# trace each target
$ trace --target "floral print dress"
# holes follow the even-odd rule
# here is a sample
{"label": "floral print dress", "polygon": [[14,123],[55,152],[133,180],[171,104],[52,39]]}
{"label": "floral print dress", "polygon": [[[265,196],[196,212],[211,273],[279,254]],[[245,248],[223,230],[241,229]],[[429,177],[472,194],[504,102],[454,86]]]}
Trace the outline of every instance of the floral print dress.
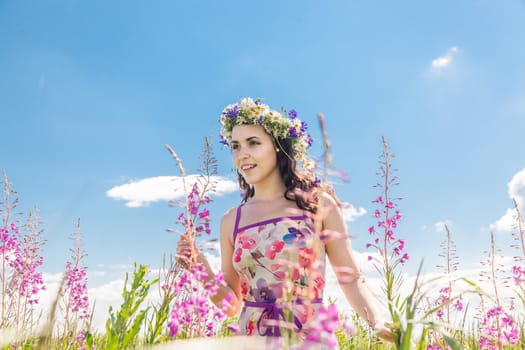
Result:
{"label": "floral print dress", "polygon": [[[234,240],[233,264],[240,277],[244,306],[241,312],[239,322],[240,334],[249,335],[292,337],[301,340],[308,332],[308,323],[322,305],[323,290],[325,283],[325,251],[324,246],[315,232],[312,220],[306,215],[280,217],[251,224],[240,228],[241,205],[237,209],[237,214],[233,236]],[[320,248],[316,254],[311,244],[316,242]]]}

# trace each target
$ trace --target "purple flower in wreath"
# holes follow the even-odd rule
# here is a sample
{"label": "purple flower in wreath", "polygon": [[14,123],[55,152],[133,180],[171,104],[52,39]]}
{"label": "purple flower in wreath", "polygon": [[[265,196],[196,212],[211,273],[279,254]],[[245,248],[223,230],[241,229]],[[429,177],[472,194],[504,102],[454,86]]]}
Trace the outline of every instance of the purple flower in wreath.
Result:
{"label": "purple flower in wreath", "polygon": [[307,134],[307,143],[309,148],[312,144],[313,142],[313,140],[309,134]]}
{"label": "purple flower in wreath", "polygon": [[288,113],[288,115],[292,120],[297,118],[297,112],[293,109],[291,109]]}
{"label": "purple flower in wreath", "polygon": [[289,130],[289,134],[290,138],[292,138],[293,139],[298,137],[299,135],[297,133],[296,128],[292,126]]}
{"label": "purple flower in wreath", "polygon": [[302,133],[306,132],[307,128],[308,128],[308,124],[306,122],[302,121],[301,124],[301,129],[300,127],[301,132],[304,132]]}
{"label": "purple flower in wreath", "polygon": [[251,290],[256,301],[259,302],[273,303],[276,299],[276,296],[274,292],[268,285],[265,279],[258,279],[256,283],[257,287],[257,288]]}
{"label": "purple flower in wreath", "polygon": [[233,106],[224,112],[224,113],[228,118],[233,119],[237,118],[237,117],[239,106],[238,104],[234,104]]}
{"label": "purple flower in wreath", "polygon": [[224,145],[227,146],[229,145],[227,140],[226,139],[223,135],[220,135],[220,140],[219,142]]}

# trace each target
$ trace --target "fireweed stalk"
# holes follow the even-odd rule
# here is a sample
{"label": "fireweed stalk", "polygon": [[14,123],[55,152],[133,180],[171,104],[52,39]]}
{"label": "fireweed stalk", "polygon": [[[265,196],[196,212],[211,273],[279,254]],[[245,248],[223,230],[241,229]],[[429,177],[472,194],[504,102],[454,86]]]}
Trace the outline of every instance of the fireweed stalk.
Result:
{"label": "fireweed stalk", "polygon": [[392,197],[391,188],[399,184],[398,179],[394,174],[397,170],[392,168],[391,159],[394,155],[390,153],[388,144],[383,136],[383,151],[379,159],[380,168],[378,174],[382,180],[373,187],[379,188],[381,193],[373,202],[376,206],[373,216],[378,220],[376,225],[370,226],[368,231],[374,240],[367,244],[367,248],[373,248],[378,252],[377,256],[370,255],[368,259],[373,262],[375,268],[383,279],[383,291],[386,296],[390,315],[394,324],[392,331],[396,348],[404,350],[413,349],[415,340],[418,349],[422,349],[426,344],[426,339],[430,331],[438,332],[453,349],[459,349],[456,341],[442,332],[431,320],[431,316],[439,307],[422,312],[422,305],[432,290],[435,279],[421,282],[421,262],[411,293],[403,299],[398,292],[404,281],[400,268],[410,257],[405,251],[405,239],[397,238],[394,232],[402,216],[397,203],[401,198]]}
{"label": "fireweed stalk", "polygon": [[[405,251],[405,239],[396,237],[394,231],[402,217],[401,212],[397,209],[398,205],[397,203],[401,198],[392,197],[391,192],[392,187],[399,185],[398,177],[393,174],[398,170],[393,168],[390,160],[395,156],[389,151],[389,146],[384,137],[382,137],[383,150],[379,162],[380,166],[378,174],[383,181],[375,184],[374,187],[380,189],[381,193],[373,202],[376,206],[373,216],[378,220],[376,224],[369,227],[368,232],[374,240],[366,245],[367,248],[371,248],[377,251],[378,257],[370,255],[367,260],[373,261],[374,267],[383,278],[384,285],[383,290],[386,295],[388,305],[388,309],[393,321],[397,324],[400,320],[396,311],[396,296],[400,287],[403,283],[403,279],[398,268],[400,264],[404,264],[409,259],[409,255]],[[399,346],[400,336],[399,331],[395,329],[394,334],[396,341]]]}
{"label": "fireweed stalk", "polygon": [[[165,290],[175,296],[168,324],[170,337],[187,338],[210,336],[214,335],[218,324],[225,320],[226,316],[227,302],[220,309],[216,308],[210,300],[217,292],[219,286],[225,282],[221,273],[215,274],[214,278],[210,279],[203,265],[197,262],[197,251],[195,251],[187,263],[190,269],[186,269],[181,266],[174,266],[179,270],[173,283],[162,285]],[[205,208],[200,210],[203,204],[209,203],[210,199],[206,196],[200,196],[197,184],[195,184],[187,198],[191,218],[180,214],[176,221],[187,229],[185,235],[193,235],[194,241],[204,232],[209,235],[209,211]]]}
{"label": "fireweed stalk", "polygon": [[[517,201],[513,199],[515,213],[514,217],[515,221],[514,228],[512,234],[516,243],[511,246],[519,252],[514,257],[514,264],[512,268],[512,277],[514,284],[517,288],[516,293],[525,309],[525,226],[524,219],[519,208]],[[525,317],[525,315],[521,316]]]}
{"label": "fireweed stalk", "polygon": [[455,308],[458,312],[463,310],[463,304],[461,299],[457,299],[451,306],[449,302],[451,299],[453,287],[453,282],[451,278],[452,274],[458,271],[458,259],[455,244],[451,237],[451,233],[448,226],[445,223],[444,227],[446,234],[446,238],[441,244],[442,252],[438,255],[444,259],[443,265],[436,266],[443,268],[444,275],[448,280],[446,285],[439,290],[439,295],[435,303],[438,306],[444,306],[435,313],[437,317],[446,324],[450,324],[451,318],[451,307]]}
{"label": "fireweed stalk", "polygon": [[[203,164],[199,171],[200,175],[188,194],[186,184],[187,178],[181,160],[170,146],[165,145],[169,152],[176,161],[180,171],[185,195],[184,210],[177,218],[176,223],[182,226],[181,239],[185,239],[190,243],[192,250],[189,257],[177,256],[178,264],[174,266],[175,281],[163,285],[167,297],[175,295],[168,322],[169,337],[184,338],[189,338],[215,335],[220,323],[226,319],[226,311],[230,300],[225,299],[221,308],[217,308],[210,300],[217,292],[220,285],[224,284],[223,275],[219,273],[215,274],[214,278],[210,278],[206,272],[205,266],[198,262],[199,251],[196,247],[197,240],[204,234],[210,235],[210,213],[206,206],[211,200],[207,193],[215,191],[216,182],[212,175],[217,173],[216,159],[212,155],[212,150],[207,139],[205,139],[205,148],[201,156]],[[169,232],[178,232],[173,229],[168,229]]]}
{"label": "fireweed stalk", "polygon": [[483,315],[480,326],[480,349],[495,350],[503,349],[507,345],[516,345],[519,340],[519,331],[514,320],[510,314],[503,308],[499,290],[500,286],[507,286],[508,282],[508,278],[500,277],[504,266],[496,261],[500,251],[496,247],[493,231],[491,231],[491,251],[487,252],[488,256],[487,260],[483,261],[482,265],[488,268],[481,272],[482,279],[486,279],[491,285],[493,289],[494,303]]}
{"label": "fireweed stalk", "polygon": [[42,278],[42,273],[37,269],[44,263],[40,252],[46,241],[41,238],[40,220],[38,208],[35,208],[34,212],[29,212],[27,222],[23,227],[24,235],[15,223],[13,211],[18,203],[18,197],[12,198],[17,195],[4,171],[3,177],[2,196],[3,200],[0,204],[0,213],[2,217],[2,227],[0,227],[0,247],[2,295],[1,309],[2,317],[0,329],[13,328],[18,331],[30,332],[37,321],[34,317],[34,306],[39,302],[39,292],[46,288]]}
{"label": "fireweed stalk", "polygon": [[[447,332],[452,331],[454,326],[451,322],[451,311],[463,312],[464,307],[461,295],[453,296],[453,289],[455,280],[451,277],[458,271],[459,260],[456,251],[455,243],[452,239],[449,227],[445,223],[444,228],[446,236],[440,245],[442,251],[439,255],[443,260],[443,264],[436,265],[443,270],[443,277],[447,280],[445,285],[440,288],[438,297],[434,300],[433,305],[437,319],[443,326]],[[429,337],[433,343],[427,346],[427,350],[440,349],[449,349],[450,347],[445,342],[440,333],[429,331]]]}
{"label": "fireweed stalk", "polygon": [[83,265],[83,260],[86,254],[82,246],[82,240],[80,228],[80,219],[78,219],[76,229],[70,238],[74,243],[74,248],[71,249],[71,255],[69,261],[66,262],[64,281],[64,285],[62,290],[60,307],[64,322],[62,331],[58,330],[63,347],[74,346],[80,348],[85,344],[85,337],[89,327],[90,315],[87,282],[87,268]]}
{"label": "fireweed stalk", "polygon": [[42,272],[36,270],[43,265],[43,257],[39,254],[45,242],[41,236],[43,231],[40,227],[41,223],[39,214],[39,210],[36,206],[34,211],[29,213],[27,222],[24,226],[25,233],[23,237],[23,242],[21,250],[21,255],[17,257],[15,266],[18,273],[18,306],[16,311],[15,326],[18,330],[20,327],[29,328],[37,321],[33,319],[33,312],[32,308],[39,302],[39,292],[46,289],[42,276]]}

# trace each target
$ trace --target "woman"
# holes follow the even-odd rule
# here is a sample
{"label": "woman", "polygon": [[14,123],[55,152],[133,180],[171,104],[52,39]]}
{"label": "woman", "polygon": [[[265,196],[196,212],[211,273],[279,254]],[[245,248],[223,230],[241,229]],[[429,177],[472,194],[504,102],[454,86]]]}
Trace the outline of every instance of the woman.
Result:
{"label": "woman", "polygon": [[[324,191],[308,169],[312,165],[307,156],[307,150],[311,143],[310,137],[306,132],[306,124],[300,121],[293,110],[283,115],[256,100],[245,98],[239,103],[227,106],[221,116],[221,136],[224,144],[230,145],[233,161],[237,170],[239,184],[244,193],[241,206],[231,209],[223,216],[220,227],[221,267],[226,284],[222,286],[212,300],[218,306],[225,297],[230,301],[229,316],[235,316],[242,309],[239,319],[240,333],[249,335],[276,336],[302,340],[314,340],[312,325],[322,305],[326,256],[336,272],[341,288],[352,307],[375,331],[378,336],[392,342],[392,334],[385,325],[360,274],[352,252],[340,206],[334,195]],[[178,246],[178,255],[187,256],[196,250],[185,240],[181,240]],[[197,261],[204,264],[211,279],[214,274],[202,253],[198,252]],[[305,169],[299,169],[298,162],[303,164]]]}

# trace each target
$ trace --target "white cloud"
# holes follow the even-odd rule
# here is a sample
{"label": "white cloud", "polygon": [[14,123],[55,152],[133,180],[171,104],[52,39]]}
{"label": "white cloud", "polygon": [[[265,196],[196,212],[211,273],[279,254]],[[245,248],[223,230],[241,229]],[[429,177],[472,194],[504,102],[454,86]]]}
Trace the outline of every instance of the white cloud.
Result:
{"label": "white cloud", "polygon": [[[158,176],[134,181],[123,185],[115,186],[106,192],[107,196],[114,199],[126,201],[126,206],[134,208],[145,206],[158,201],[166,201],[184,198],[185,195],[184,190],[183,178],[178,176]],[[233,192],[238,190],[238,186],[235,182],[219,176],[212,176],[210,179],[216,183],[214,195],[221,195]],[[187,191],[189,192],[193,183],[198,182],[199,175],[186,175],[186,181]]]}
{"label": "white cloud", "polygon": [[42,277],[46,284],[46,285],[52,283],[50,284],[60,283],[64,275],[62,272],[58,273],[49,273],[43,272]]}
{"label": "white cloud", "polygon": [[445,55],[438,57],[433,60],[431,64],[432,68],[437,69],[443,69],[447,67],[453,62],[454,58],[458,51],[458,47],[451,47],[447,52]]}
{"label": "white cloud", "polygon": [[346,202],[344,203],[343,204],[343,211],[342,209],[344,220],[347,222],[352,222],[356,220],[358,218],[366,214],[367,213],[366,209],[361,207],[357,208],[352,205],[352,204]]}
{"label": "white cloud", "polygon": [[[508,184],[508,190],[509,198],[515,200],[522,215],[524,214],[525,208],[525,168],[520,171],[514,175]],[[498,219],[495,223],[491,225],[491,229],[502,232],[508,232],[512,231],[514,226],[516,222],[515,215],[516,213],[514,207],[507,209],[504,215]]]}

